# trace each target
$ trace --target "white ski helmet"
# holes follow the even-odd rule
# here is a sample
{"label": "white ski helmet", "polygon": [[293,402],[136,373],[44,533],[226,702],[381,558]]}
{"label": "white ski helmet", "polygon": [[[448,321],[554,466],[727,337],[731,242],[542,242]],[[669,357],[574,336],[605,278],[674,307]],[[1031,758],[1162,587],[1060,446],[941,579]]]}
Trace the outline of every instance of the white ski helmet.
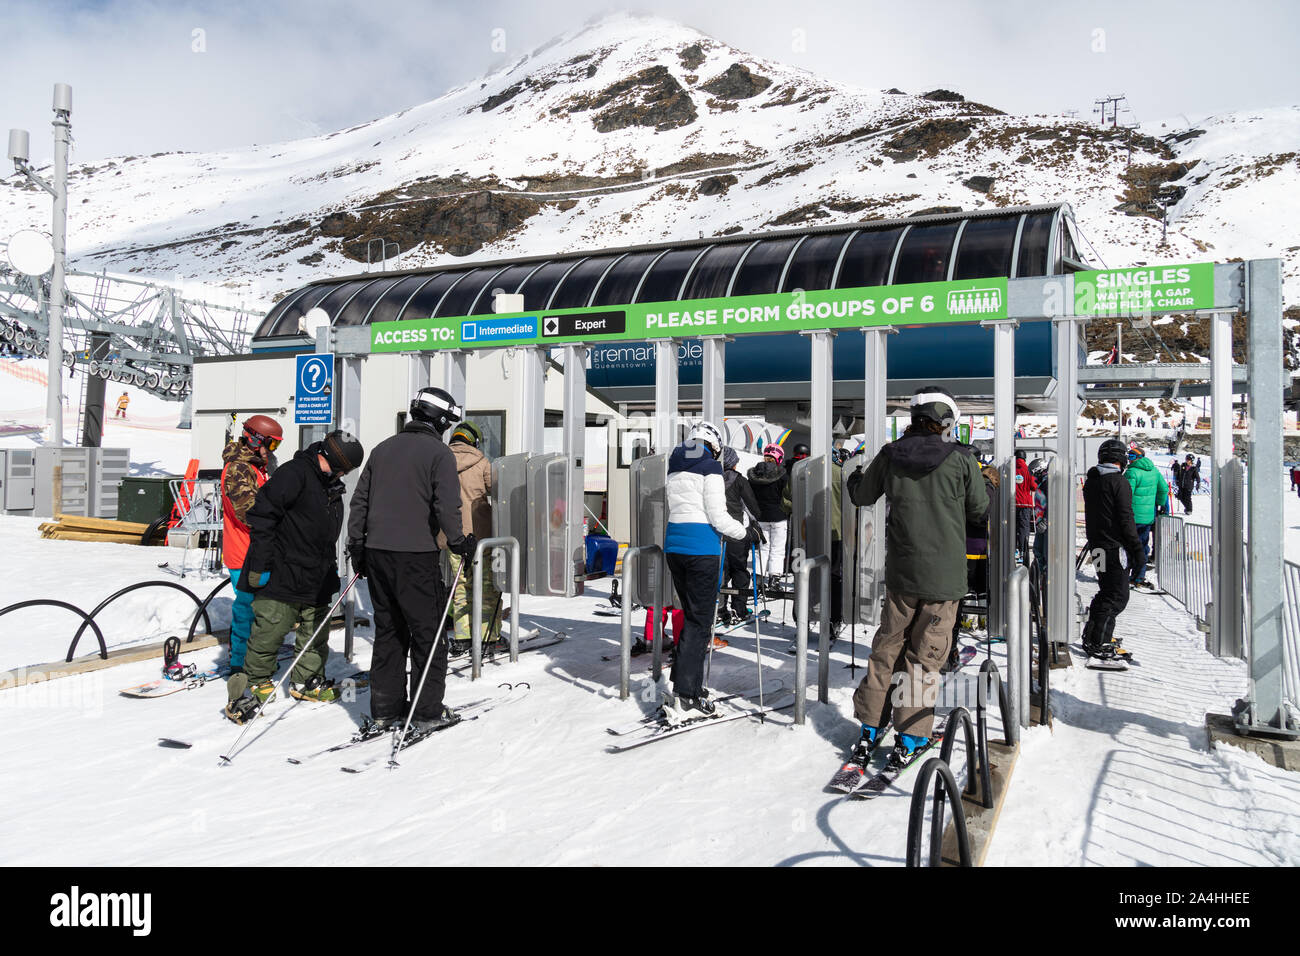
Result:
{"label": "white ski helmet", "polygon": [[692,427],[688,435],[688,440],[707,446],[716,460],[720,457],[724,443],[723,436],[719,429],[711,423],[706,421],[700,421]]}
{"label": "white ski helmet", "polygon": [[959,419],[960,413],[956,402],[948,392],[937,386],[928,386],[917,390],[909,404],[912,419],[928,419],[946,427]]}

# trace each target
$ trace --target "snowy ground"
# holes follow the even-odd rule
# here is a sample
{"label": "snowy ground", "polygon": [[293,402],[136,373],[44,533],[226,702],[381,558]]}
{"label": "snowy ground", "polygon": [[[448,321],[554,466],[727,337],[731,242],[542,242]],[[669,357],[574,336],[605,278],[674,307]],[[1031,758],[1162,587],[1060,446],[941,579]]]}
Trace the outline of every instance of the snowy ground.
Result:
{"label": "snowy ground", "polygon": [[[1138,866],[1294,866],[1300,863],[1300,776],[1270,767],[1257,757],[1233,748],[1208,749],[1204,720],[1206,712],[1228,713],[1231,703],[1246,692],[1245,663],[1218,659],[1204,650],[1204,636],[1195,630],[1182,608],[1169,597],[1135,592],[1115,631],[1141,664],[1122,673],[1087,670],[1076,648],[1074,668],[1052,671],[1053,728],[1033,728],[1023,734],[1021,754],[987,862],[991,865]],[[1096,592],[1091,577],[1079,585],[1085,602]]]}
{"label": "snowy ground", "polygon": [[[736,721],[625,753],[608,754],[606,728],[642,714],[648,662],[634,660],[632,700],[617,700],[616,681],[618,620],[594,615],[605,581],[577,600],[523,598],[524,620],[570,631],[566,643],[521,656],[519,664],[489,664],[475,686],[464,673],[450,678],[448,700],[454,707],[501,681],[529,681],[529,697],[412,750],[398,770],[345,775],[336,759],[293,767],[284,757],[343,739],[365,711],[368,697],[329,706],[294,705],[249,734],[233,766],[217,766],[239,731],[219,717],[223,694],[218,686],[151,701],[123,698],[116,690],[156,676],[156,663],[141,663],[0,693],[0,746],[13,755],[0,808],[0,826],[7,833],[0,864],[105,864],[122,862],[174,864],[177,835],[185,836],[188,864],[233,864],[253,853],[264,863],[900,865],[904,851],[911,780],[873,802],[843,801],[823,788],[858,730],[851,716],[848,646],[837,645],[830,671],[831,704],[810,702],[806,726],[793,727],[788,710],[766,722]],[[1243,754],[1206,751],[1202,720],[1207,709],[1223,711],[1244,688],[1244,668],[1209,658],[1186,616],[1162,597],[1137,596],[1120,625],[1142,666],[1123,674],[1099,674],[1079,667],[1054,673],[1055,728],[1028,731],[990,857],[996,864],[1294,864],[1300,861],[1300,782]],[[713,659],[712,686],[740,690],[756,680],[753,636],[738,633]],[[764,629],[764,681],[793,681],[792,628],[775,622]],[[160,749],[155,742],[160,735],[196,736],[190,751]],[[286,807],[311,813],[311,837],[287,823]],[[370,649],[363,631],[356,666],[365,667]],[[329,672],[340,677],[353,669],[337,655]],[[190,656],[198,664],[220,659],[215,649]],[[89,791],[95,793],[96,815],[83,812]]]}

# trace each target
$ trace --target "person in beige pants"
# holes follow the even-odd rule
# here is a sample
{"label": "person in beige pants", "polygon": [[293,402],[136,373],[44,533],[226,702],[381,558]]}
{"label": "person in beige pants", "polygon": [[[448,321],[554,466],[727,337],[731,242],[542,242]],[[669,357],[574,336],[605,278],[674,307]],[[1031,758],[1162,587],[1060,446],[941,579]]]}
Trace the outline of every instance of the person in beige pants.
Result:
{"label": "person in beige pants", "polygon": [[[453,431],[448,446],[455,458],[460,486],[463,530],[481,540],[492,536],[492,515],[491,508],[492,474],[490,463],[480,448],[482,441],[482,430],[470,420],[457,425]],[[472,564],[467,564],[453,595],[452,618],[454,633],[449,646],[452,655],[467,653],[471,647],[472,587]],[[501,594],[496,588],[491,570],[492,552],[487,552],[484,557],[487,566],[483,570],[483,606],[482,641],[485,649],[500,637],[500,610]],[[450,554],[451,573],[454,578],[464,559]]]}
{"label": "person in beige pants", "polygon": [[871,505],[884,495],[889,505],[885,555],[886,598],[881,624],[873,640],[868,672],[854,696],[855,713],[863,732],[852,758],[865,762],[892,714],[898,740],[890,761],[902,761],[930,742],[941,667],[946,660],[959,601],[967,591],[966,522],[983,520],[989,506],[984,480],[971,446],[959,443],[954,432],[959,413],[953,397],[935,386],[917,391],[911,403],[912,421],[902,437],[882,448],[865,470],[859,468],[850,477],[847,488],[854,505]]}

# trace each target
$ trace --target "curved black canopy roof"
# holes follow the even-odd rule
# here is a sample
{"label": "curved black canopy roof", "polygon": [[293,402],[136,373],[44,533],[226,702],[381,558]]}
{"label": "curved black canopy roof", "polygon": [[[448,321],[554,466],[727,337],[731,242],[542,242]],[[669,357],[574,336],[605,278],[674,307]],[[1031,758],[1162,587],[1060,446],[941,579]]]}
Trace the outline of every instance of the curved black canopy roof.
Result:
{"label": "curved black canopy roof", "polygon": [[595,307],[817,289],[848,288],[1000,276],[1014,277],[1058,274],[1085,266],[1073,242],[1073,215],[1067,203],[1050,204],[796,229],[560,255],[450,265],[409,271],[362,274],[316,281],[289,294],[273,307],[256,332],[254,341],[271,347],[276,339],[300,338],[302,317],[315,306],[323,309],[338,327],[388,321],[490,314],[494,292],[523,293],[525,310]]}

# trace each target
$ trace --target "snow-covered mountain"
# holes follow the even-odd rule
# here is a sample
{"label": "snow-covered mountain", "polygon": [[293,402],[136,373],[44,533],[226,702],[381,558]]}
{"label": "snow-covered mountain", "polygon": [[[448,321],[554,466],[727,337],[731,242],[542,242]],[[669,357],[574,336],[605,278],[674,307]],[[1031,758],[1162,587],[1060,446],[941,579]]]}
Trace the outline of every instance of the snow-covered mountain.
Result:
{"label": "snow-covered mountain", "polygon": [[[556,38],[501,70],[417,107],[328,135],[224,153],[164,153],[75,166],[70,177],[69,244],[74,267],[221,284],[262,304],[314,277],[359,271],[372,239],[398,243],[397,267],[601,247],[772,228],[811,221],[844,222],[950,208],[970,209],[1065,199],[1073,204],[1095,255],[1108,264],[1276,256],[1284,257],[1289,291],[1300,281],[1300,107],[1227,114],[1195,128],[1114,129],[1061,116],[1014,116],[941,89],[918,95],[852,87],[740,51],[681,24],[618,14]],[[0,192],[0,236],[48,222],[48,198],[12,176]],[[1183,189],[1163,248],[1160,223],[1145,207],[1164,182]]]}

